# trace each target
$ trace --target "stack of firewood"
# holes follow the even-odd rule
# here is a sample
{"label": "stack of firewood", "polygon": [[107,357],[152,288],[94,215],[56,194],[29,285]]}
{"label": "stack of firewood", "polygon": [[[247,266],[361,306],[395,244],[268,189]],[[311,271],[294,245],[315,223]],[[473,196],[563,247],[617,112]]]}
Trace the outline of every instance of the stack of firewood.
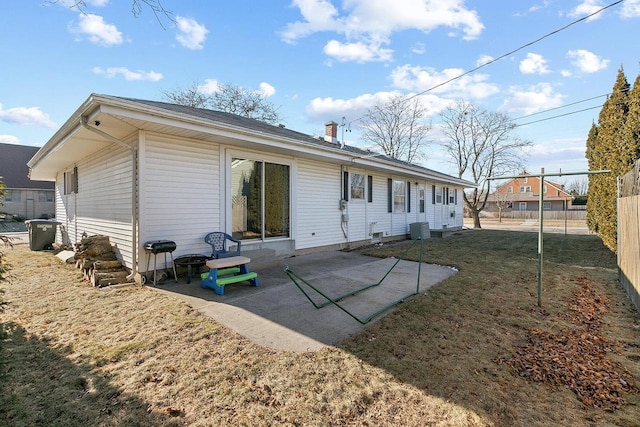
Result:
{"label": "stack of firewood", "polygon": [[81,242],[76,244],[74,259],[76,267],[82,270],[85,278],[95,287],[103,287],[117,284],[128,283],[127,277],[129,272],[117,258],[108,236],[98,235],[82,238]]}

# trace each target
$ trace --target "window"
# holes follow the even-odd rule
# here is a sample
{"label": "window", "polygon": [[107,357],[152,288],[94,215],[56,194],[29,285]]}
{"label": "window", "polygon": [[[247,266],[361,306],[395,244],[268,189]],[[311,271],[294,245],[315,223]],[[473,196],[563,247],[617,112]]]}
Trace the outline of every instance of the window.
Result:
{"label": "window", "polygon": [[525,202],[519,202],[519,210],[522,211],[526,211],[527,209],[527,203]]}
{"label": "window", "polygon": [[53,202],[53,191],[38,191],[38,202],[40,203]]}
{"label": "window", "polygon": [[422,186],[420,186],[419,189],[418,194],[419,192],[419,211],[420,213],[424,213],[425,211],[425,188]]}
{"label": "window", "polygon": [[351,199],[358,199],[363,200],[365,192],[365,176],[362,174],[352,173],[350,177]]}
{"label": "window", "polygon": [[551,202],[543,202],[543,210],[551,210]]}
{"label": "window", "polygon": [[443,187],[436,186],[435,189],[436,193],[435,194],[435,200],[436,204],[442,204],[443,200]]}
{"label": "window", "polygon": [[65,172],[64,175],[64,193],[65,195],[79,192],[78,191],[78,182],[77,167],[73,167],[75,168],[71,171]]}
{"label": "window", "polygon": [[513,188],[514,187],[511,186],[507,187],[507,193],[513,193]]}
{"label": "window", "polygon": [[234,158],[231,165],[232,223],[233,236],[238,239],[263,239],[279,237],[289,237],[290,215],[290,169],[288,165],[284,165],[254,160]]}
{"label": "window", "polygon": [[524,193],[531,192],[531,186],[521,186],[520,189],[520,193]]}
{"label": "window", "polygon": [[526,183],[524,184],[528,183],[528,177],[524,177],[523,179],[523,183]]}
{"label": "window", "polygon": [[455,204],[456,202],[455,198],[455,194],[454,190],[451,190],[447,189],[448,198],[449,200],[449,204]]}
{"label": "window", "polygon": [[545,185],[547,184],[543,185],[543,194],[546,194],[547,192],[547,185]]}
{"label": "window", "polygon": [[403,181],[397,180],[393,180],[393,213],[401,213],[405,212],[405,204],[406,190],[405,185],[407,184]]}
{"label": "window", "polygon": [[22,192],[19,190],[8,190],[5,192],[4,201],[7,202],[21,202],[21,198]]}

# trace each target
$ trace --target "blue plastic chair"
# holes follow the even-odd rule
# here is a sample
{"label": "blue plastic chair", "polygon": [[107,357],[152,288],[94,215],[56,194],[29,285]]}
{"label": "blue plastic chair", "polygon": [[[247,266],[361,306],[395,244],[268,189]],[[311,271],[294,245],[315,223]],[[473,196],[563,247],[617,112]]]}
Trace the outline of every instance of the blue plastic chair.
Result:
{"label": "blue plastic chair", "polygon": [[[205,236],[204,241],[212,247],[212,251],[211,256],[216,259],[236,256],[240,256],[241,246],[241,241],[236,239],[224,232],[211,232]],[[229,250],[227,242],[228,241],[236,244],[235,250]]]}

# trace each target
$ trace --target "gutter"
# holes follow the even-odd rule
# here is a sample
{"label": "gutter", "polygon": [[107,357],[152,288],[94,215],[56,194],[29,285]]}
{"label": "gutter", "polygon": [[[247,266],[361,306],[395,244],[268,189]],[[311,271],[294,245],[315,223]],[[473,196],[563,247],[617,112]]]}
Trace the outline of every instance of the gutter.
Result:
{"label": "gutter", "polygon": [[131,188],[132,197],[131,201],[132,205],[131,209],[132,227],[132,271],[126,278],[129,280],[134,278],[137,274],[138,256],[137,229],[138,216],[137,215],[138,210],[137,207],[137,168],[138,152],[134,144],[130,145],[111,135],[103,131],[88,125],[88,118],[84,115],[80,117],[80,125],[87,130],[115,143],[120,146],[128,149],[131,151],[132,159],[132,190]]}

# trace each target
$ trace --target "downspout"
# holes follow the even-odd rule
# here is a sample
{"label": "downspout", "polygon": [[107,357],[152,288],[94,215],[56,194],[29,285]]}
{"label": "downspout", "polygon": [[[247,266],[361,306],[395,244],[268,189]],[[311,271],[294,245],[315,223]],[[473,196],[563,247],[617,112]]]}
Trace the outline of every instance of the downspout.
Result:
{"label": "downspout", "polygon": [[86,116],[81,116],[80,123],[84,128],[122,147],[129,149],[132,155],[132,197],[131,201],[132,205],[132,210],[131,214],[132,220],[132,271],[126,278],[129,280],[135,277],[137,273],[138,255],[137,230],[137,224],[138,220],[137,213],[137,152],[135,145],[130,145],[111,135],[98,129],[88,125],[88,120]]}

